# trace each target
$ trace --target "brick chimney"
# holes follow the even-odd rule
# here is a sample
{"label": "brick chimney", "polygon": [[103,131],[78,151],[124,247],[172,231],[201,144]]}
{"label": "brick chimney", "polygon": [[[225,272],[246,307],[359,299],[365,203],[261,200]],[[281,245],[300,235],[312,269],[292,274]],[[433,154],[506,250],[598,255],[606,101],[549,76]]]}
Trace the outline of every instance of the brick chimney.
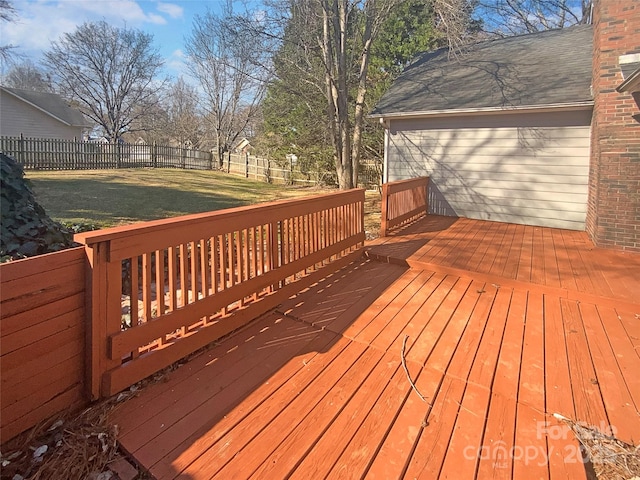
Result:
{"label": "brick chimney", "polygon": [[594,46],[592,88],[595,103],[592,124],[591,159],[589,185],[589,199],[586,229],[596,246],[640,252],[640,92],[616,90],[635,68],[640,67],[640,0],[594,0],[593,18],[594,32]]}

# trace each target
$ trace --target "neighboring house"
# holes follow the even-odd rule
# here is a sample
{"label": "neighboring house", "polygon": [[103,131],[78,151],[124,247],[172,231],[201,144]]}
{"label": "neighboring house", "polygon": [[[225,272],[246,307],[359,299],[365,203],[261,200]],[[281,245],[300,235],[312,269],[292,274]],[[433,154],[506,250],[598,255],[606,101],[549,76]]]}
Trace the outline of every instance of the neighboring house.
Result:
{"label": "neighboring house", "polygon": [[85,131],[93,125],[79,111],[71,107],[63,98],[56,94],[22,90],[0,86],[0,135],[13,137],[20,136],[38,138],[50,138],[71,140],[76,139],[81,140]]}
{"label": "neighboring house", "polygon": [[430,176],[429,207],[432,213],[515,223],[587,230],[596,244],[640,251],[640,123],[632,116],[639,113],[630,89],[637,88],[640,75],[633,60],[640,51],[640,35],[621,33],[640,31],[640,6],[628,0],[595,1],[594,25],[585,25],[478,43],[457,56],[450,56],[445,49],[424,54],[411,64],[382,98],[372,113],[385,127],[385,182],[425,175]]}
{"label": "neighboring house", "polygon": [[234,148],[234,152],[237,153],[247,154],[248,153],[254,148],[250,143],[250,141],[246,138],[242,138]]}

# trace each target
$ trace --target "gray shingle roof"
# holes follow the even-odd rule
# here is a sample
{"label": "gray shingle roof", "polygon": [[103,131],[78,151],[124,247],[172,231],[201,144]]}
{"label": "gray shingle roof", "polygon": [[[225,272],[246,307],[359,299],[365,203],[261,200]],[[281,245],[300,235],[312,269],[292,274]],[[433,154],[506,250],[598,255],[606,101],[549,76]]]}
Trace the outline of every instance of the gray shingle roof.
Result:
{"label": "gray shingle roof", "polygon": [[375,116],[435,111],[493,108],[507,108],[591,102],[592,30],[591,25],[582,25],[568,28],[482,42],[471,46],[457,58],[449,56],[446,48],[422,54],[403,72],[381,99],[371,115]]}
{"label": "gray shingle roof", "polygon": [[70,126],[89,127],[93,125],[88,121],[81,112],[73,108],[60,96],[53,93],[37,92],[5,87],[3,85],[2,89],[11,94],[36,107],[62,122]]}

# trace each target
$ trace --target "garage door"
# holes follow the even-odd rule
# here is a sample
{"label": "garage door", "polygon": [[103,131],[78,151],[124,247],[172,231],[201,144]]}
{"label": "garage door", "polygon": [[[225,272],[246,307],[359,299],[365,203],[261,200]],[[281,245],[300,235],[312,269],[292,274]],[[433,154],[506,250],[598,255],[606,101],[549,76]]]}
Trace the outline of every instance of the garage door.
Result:
{"label": "garage door", "polygon": [[389,182],[428,174],[431,178],[429,197],[431,213],[522,224],[584,230],[587,207],[591,111],[549,113],[515,113],[494,115],[446,117],[406,120],[392,120],[389,125],[387,144],[387,169]]}

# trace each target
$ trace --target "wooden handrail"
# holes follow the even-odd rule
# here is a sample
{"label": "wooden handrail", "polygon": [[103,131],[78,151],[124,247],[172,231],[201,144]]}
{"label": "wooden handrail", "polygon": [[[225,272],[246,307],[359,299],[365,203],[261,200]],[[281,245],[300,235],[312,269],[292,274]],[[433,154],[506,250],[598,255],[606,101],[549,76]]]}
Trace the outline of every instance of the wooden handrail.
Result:
{"label": "wooden handrail", "polygon": [[427,214],[428,199],[427,192],[429,177],[421,177],[382,184],[381,227],[381,236],[384,237],[388,235],[392,229],[396,228]]}
{"label": "wooden handrail", "polygon": [[242,326],[314,281],[347,263],[360,253],[364,240],[364,190],[359,189],[302,199],[281,201],[119,227],[76,235],[75,240],[84,244],[91,268],[91,347],[90,372],[91,393],[94,398],[111,395]]}

